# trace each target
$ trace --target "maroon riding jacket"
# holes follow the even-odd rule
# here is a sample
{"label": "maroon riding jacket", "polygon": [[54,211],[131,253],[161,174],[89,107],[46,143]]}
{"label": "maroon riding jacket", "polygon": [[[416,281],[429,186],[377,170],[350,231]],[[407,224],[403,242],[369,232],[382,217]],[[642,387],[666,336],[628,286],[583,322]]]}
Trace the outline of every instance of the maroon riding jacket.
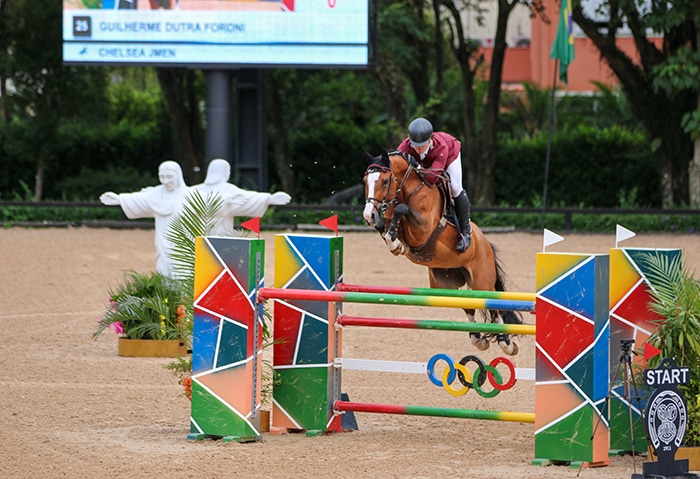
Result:
{"label": "maroon riding jacket", "polygon": [[[420,155],[411,146],[410,139],[406,138],[397,148],[400,151],[411,155],[417,159],[422,167],[437,170],[438,174],[446,169],[457,157],[461,151],[461,143],[455,138],[448,133],[440,132],[434,132],[432,138],[432,145],[423,160],[420,159]],[[439,177],[431,175],[426,175],[424,180],[434,185]]]}

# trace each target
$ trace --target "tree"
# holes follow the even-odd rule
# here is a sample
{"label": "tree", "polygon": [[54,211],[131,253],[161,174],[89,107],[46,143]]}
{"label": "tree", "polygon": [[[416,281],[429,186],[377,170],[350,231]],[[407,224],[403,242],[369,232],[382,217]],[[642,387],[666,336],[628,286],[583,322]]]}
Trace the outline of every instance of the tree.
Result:
{"label": "tree", "polygon": [[201,81],[201,72],[184,68],[156,68],[157,76],[169,108],[174,141],[174,160],[182,166],[187,184],[197,184],[204,180],[201,172],[205,171],[204,156],[204,135],[199,107],[203,94],[198,91],[198,85]]}
{"label": "tree", "polygon": [[[489,67],[487,90],[481,130],[477,127],[475,83],[484,61],[478,42],[470,39],[462,24],[463,13],[468,9],[476,9],[477,21],[482,18],[485,10],[479,3],[459,2],[452,0],[434,0],[442,5],[449,15],[446,20],[449,31],[449,37],[453,52],[460,66],[465,100],[463,163],[466,172],[467,188],[473,202],[489,205],[494,204],[496,195],[495,188],[495,174],[497,155],[497,139],[499,128],[500,105],[503,64],[507,47],[506,32],[509,17],[518,2],[525,4],[535,12],[542,12],[541,2],[524,3],[517,0],[498,0],[496,28],[493,53]],[[442,28],[438,23],[437,28]]]}
{"label": "tree", "polygon": [[[686,2],[675,2],[670,10],[658,19],[664,22],[679,27],[686,24],[690,36],[693,29],[696,37],[688,39],[687,44],[680,47],[676,53],[654,69],[654,86],[657,90],[661,89],[671,96],[691,90],[697,93],[700,89],[700,53],[697,48],[700,43],[700,10],[700,1],[688,1]],[[689,198],[691,208],[700,208],[700,94],[693,109],[691,104],[681,120],[684,131],[690,135],[693,141],[693,156],[688,167]]]}
{"label": "tree", "polygon": [[[607,21],[602,22],[588,16],[579,4],[573,7],[572,18],[579,25],[622,84],[633,111],[643,124],[656,149],[657,165],[661,178],[662,204],[666,207],[687,203],[689,198],[688,179],[688,169],[693,147],[690,136],[682,129],[683,118],[698,107],[698,85],[685,84],[683,88],[659,88],[654,86],[655,73],[681,55],[684,47],[690,47],[693,51],[697,51],[697,15],[699,3],[695,0],[684,0],[680,2],[637,2],[612,0],[602,3],[600,9],[607,17]],[[631,33],[639,58],[638,63],[618,47],[616,40],[625,25]],[[650,31],[662,36],[661,45],[657,45],[650,36]]]}
{"label": "tree", "polygon": [[98,122],[104,117],[104,93],[107,77],[103,69],[85,67],[63,66],[62,61],[61,29],[62,25],[61,2],[50,2],[40,8],[30,0],[14,0],[0,5],[0,66],[0,83],[4,85],[8,80],[13,84],[14,92],[3,91],[3,110],[7,122],[20,122],[26,126],[23,138],[14,138],[11,147],[20,151],[35,160],[35,180],[33,196],[35,201],[41,201],[46,170],[60,160],[54,157],[59,129],[63,123],[79,118],[83,121]]}
{"label": "tree", "polygon": [[383,32],[380,36],[376,58],[376,63],[370,71],[379,83],[386,102],[387,128],[386,144],[389,149],[396,147],[405,137],[409,111],[407,94],[410,87],[418,106],[426,105],[430,98],[430,70],[431,60],[430,49],[431,45],[430,30],[423,16],[426,1],[408,2],[392,0],[383,0],[380,5],[378,20],[378,31]]}

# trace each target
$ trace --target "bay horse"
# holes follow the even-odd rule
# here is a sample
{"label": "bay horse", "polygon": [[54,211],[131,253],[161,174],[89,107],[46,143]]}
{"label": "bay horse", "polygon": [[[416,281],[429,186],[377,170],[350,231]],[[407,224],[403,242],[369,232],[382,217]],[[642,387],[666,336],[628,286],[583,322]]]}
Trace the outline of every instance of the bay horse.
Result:
{"label": "bay horse", "polygon": [[[489,291],[505,291],[503,271],[494,248],[477,225],[471,224],[472,242],[465,252],[456,252],[457,230],[444,213],[450,210],[449,187],[445,184],[444,194],[438,186],[424,180],[424,175],[435,174],[428,169],[417,169],[415,161],[398,150],[375,157],[365,152],[369,165],[364,176],[366,202],[363,215],[367,223],[379,231],[392,254],[406,256],[411,262],[428,268],[430,288],[459,289],[466,285],[469,289]],[[507,334],[485,334],[470,332],[471,343],[480,350],[487,350],[491,341],[496,341],[506,354],[515,355],[520,350]],[[490,311],[484,313],[493,323],[522,324],[521,314],[511,311]],[[469,321],[475,322],[475,309],[464,309]]]}

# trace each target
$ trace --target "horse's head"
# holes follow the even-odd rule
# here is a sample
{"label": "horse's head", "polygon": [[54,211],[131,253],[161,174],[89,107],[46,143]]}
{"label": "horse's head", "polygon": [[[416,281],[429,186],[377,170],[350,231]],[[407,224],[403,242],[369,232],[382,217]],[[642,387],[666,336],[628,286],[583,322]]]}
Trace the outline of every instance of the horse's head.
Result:
{"label": "horse's head", "polygon": [[367,223],[377,229],[380,233],[384,231],[385,227],[385,221],[384,216],[392,205],[392,182],[393,177],[388,153],[384,152],[379,156],[373,156],[366,152],[365,153],[368,163],[368,167],[364,176],[366,205],[363,211],[363,215]]}

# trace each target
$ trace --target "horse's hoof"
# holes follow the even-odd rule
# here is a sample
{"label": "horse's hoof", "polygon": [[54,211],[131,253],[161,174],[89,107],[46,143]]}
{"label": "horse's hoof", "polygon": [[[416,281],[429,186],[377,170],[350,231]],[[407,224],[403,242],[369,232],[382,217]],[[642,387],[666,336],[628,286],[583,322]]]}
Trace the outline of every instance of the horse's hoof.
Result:
{"label": "horse's hoof", "polygon": [[487,338],[481,337],[470,336],[470,339],[473,346],[482,351],[489,349],[490,345],[490,343]]}
{"label": "horse's hoof", "polygon": [[501,348],[505,354],[512,356],[514,356],[518,354],[519,350],[519,348],[515,342],[511,341],[508,344],[504,341],[499,341],[498,343]]}

